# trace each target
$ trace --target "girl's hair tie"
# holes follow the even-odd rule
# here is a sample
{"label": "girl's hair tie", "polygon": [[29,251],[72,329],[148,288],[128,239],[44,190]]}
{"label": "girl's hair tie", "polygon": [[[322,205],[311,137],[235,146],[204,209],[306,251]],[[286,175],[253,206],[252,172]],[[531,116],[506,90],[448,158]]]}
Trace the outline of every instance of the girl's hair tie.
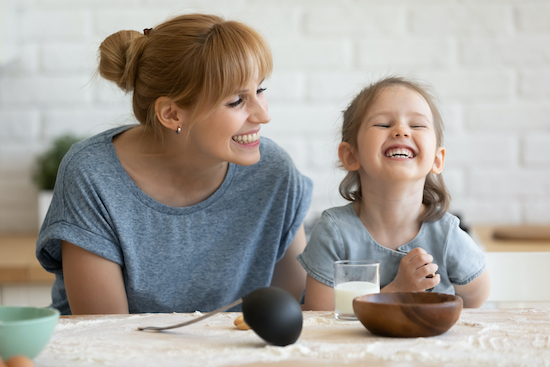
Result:
{"label": "girl's hair tie", "polygon": [[144,35],[147,36],[148,36],[150,32],[152,29],[153,28],[145,28],[143,31]]}

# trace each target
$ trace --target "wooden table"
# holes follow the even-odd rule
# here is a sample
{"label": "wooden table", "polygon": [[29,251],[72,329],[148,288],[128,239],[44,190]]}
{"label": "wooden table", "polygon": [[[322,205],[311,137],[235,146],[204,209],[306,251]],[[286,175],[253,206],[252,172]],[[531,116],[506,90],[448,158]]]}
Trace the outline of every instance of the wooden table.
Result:
{"label": "wooden table", "polygon": [[238,330],[232,322],[240,313],[222,313],[201,322],[182,328],[160,333],[136,331],[138,326],[163,325],[182,322],[199,316],[198,311],[194,314],[159,314],[62,317],[50,342],[35,360],[36,367],[141,366],[201,366],[353,366],[546,366],[550,364],[550,309],[464,309],[458,322],[446,333],[435,337],[410,339],[377,337],[366,330],[359,322],[335,320],[332,312],[304,312],[304,326],[300,337],[296,343],[285,347],[269,346],[251,330],[246,331]]}
{"label": "wooden table", "polygon": [[52,283],[54,279],[54,275],[44,270],[36,258],[35,251],[37,236],[35,233],[28,235],[0,235],[0,284],[7,283]]}
{"label": "wooden table", "polygon": [[518,237],[519,238],[505,239],[498,239],[493,236],[494,230],[500,228],[493,226],[473,226],[471,235],[483,245],[485,251],[490,252],[550,252],[550,239],[530,239]]}

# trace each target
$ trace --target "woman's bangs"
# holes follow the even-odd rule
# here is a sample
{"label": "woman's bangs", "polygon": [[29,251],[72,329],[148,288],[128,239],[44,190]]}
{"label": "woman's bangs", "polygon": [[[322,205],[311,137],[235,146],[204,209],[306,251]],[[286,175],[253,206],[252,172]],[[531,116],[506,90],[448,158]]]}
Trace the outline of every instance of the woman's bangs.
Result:
{"label": "woman's bangs", "polygon": [[236,22],[228,22],[217,28],[216,36],[212,40],[212,60],[216,60],[216,65],[210,65],[217,70],[207,69],[207,74],[212,78],[206,84],[211,96],[217,95],[213,100],[215,104],[245,88],[253,81],[266,79],[271,73],[273,66],[271,52],[264,40],[258,34]]}

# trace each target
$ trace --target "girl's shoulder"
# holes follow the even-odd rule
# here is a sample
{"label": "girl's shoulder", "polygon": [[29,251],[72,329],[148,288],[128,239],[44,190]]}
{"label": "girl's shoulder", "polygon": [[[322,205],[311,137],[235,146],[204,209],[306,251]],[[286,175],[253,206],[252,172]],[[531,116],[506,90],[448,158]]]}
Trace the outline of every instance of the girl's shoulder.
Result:
{"label": "girl's shoulder", "polygon": [[457,217],[447,212],[439,219],[435,221],[429,222],[426,221],[422,223],[421,229],[415,239],[416,241],[420,241],[422,243],[429,243],[442,245],[447,243],[450,237],[455,235],[456,230],[459,229],[459,221]]}
{"label": "girl's shoulder", "polygon": [[474,246],[475,242],[467,232],[460,227],[460,219],[456,216],[447,212],[439,220],[432,222],[424,222],[422,230],[422,237],[432,243],[445,244],[445,247],[457,245],[461,246],[466,245],[470,245]]}
{"label": "girl's shoulder", "polygon": [[314,229],[318,231],[320,230],[332,232],[336,233],[340,233],[344,236],[351,233],[355,235],[357,231],[364,231],[363,227],[353,207],[353,202],[342,206],[332,207],[324,210],[319,217],[315,220]]}
{"label": "girl's shoulder", "polygon": [[353,203],[349,203],[341,206],[332,207],[328,209],[324,210],[321,217],[324,218],[329,219],[335,222],[343,222],[347,223],[351,219],[358,218],[356,213],[353,207]]}
{"label": "girl's shoulder", "polygon": [[459,227],[460,225],[460,221],[458,217],[448,212],[446,212],[441,218],[435,221],[431,222],[424,222],[422,226],[432,232],[438,232],[442,234],[445,234]]}

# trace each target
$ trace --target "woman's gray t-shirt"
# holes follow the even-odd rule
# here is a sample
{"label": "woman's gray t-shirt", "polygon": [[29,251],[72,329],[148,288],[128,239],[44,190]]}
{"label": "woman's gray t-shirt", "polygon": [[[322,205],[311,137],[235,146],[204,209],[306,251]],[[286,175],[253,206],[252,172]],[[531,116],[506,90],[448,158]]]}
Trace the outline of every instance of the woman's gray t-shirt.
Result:
{"label": "woman's gray t-shirt", "polygon": [[70,314],[63,278],[61,252],[61,240],[71,243],[121,265],[130,313],[210,311],[232,302],[256,289],[270,284],[275,263],[281,259],[302,223],[310,204],[312,192],[312,181],[297,170],[289,156],[271,140],[262,137],[260,147],[261,158],[257,164],[246,166],[230,164],[222,185],[206,200],[190,207],[173,207],[165,205],[147,196],[129,177],[118,159],[112,138],[130,127],[126,126],[107,131],[74,145],[64,158],[59,170],[54,196],[37,241],[36,256],[45,269],[57,275],[52,291],[53,306],[65,314]]}
{"label": "woman's gray t-shirt", "polygon": [[299,261],[310,276],[324,284],[333,287],[334,269],[334,262],[338,260],[374,260],[380,262],[380,288],[385,287],[395,278],[401,260],[408,252],[417,247],[423,248],[434,258],[433,263],[437,264],[441,282],[434,288],[434,292],[451,294],[455,293],[453,285],[466,285],[482,273],[485,268],[485,258],[481,249],[466,232],[459,227],[459,219],[451,214],[447,213],[440,219],[434,222],[423,222],[420,230],[416,237],[408,243],[401,246],[396,250],[389,249],[377,243],[364,226],[350,203],[344,206],[329,209],[324,212],[313,228],[308,244],[302,254],[297,257]]}

